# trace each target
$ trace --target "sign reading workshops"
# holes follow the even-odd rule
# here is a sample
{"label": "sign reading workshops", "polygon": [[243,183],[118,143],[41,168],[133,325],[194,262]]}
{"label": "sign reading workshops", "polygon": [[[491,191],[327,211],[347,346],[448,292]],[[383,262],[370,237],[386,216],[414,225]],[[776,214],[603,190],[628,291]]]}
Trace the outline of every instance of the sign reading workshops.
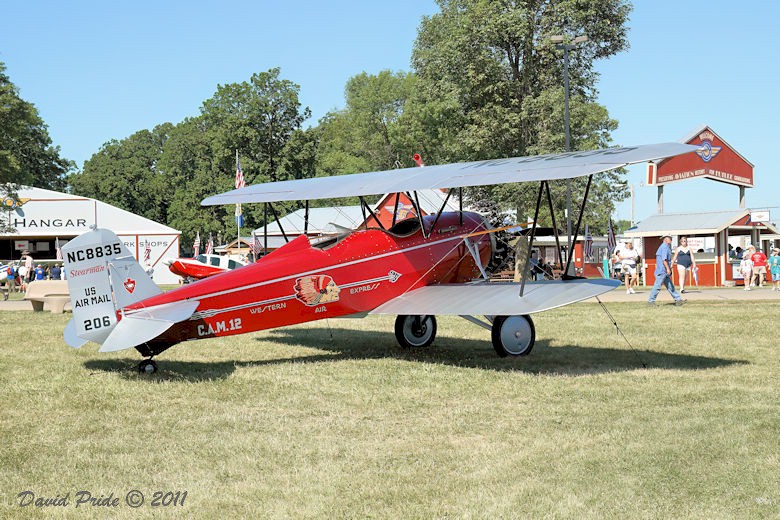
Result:
{"label": "sign reading workshops", "polygon": [[659,186],[685,180],[696,178],[706,178],[734,185],[746,187],[754,187],[753,165],[721,138],[709,126],[703,126],[682,142],[689,144],[696,145],[700,147],[695,153],[686,154],[663,160],[657,163],[648,163],[647,178],[647,184]]}

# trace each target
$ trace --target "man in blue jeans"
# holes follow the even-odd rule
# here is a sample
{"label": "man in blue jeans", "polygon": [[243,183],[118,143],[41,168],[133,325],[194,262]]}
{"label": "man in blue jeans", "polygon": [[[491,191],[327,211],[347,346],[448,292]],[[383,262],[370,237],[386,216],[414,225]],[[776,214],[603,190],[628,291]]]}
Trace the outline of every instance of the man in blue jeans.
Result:
{"label": "man in blue jeans", "polygon": [[655,282],[651,290],[648,301],[648,305],[655,306],[655,301],[662,286],[665,286],[675,301],[675,305],[680,306],[684,304],[686,300],[683,300],[680,295],[676,290],[671,279],[671,261],[672,257],[671,246],[672,237],[666,234],[662,239],[662,243],[656,253]]}

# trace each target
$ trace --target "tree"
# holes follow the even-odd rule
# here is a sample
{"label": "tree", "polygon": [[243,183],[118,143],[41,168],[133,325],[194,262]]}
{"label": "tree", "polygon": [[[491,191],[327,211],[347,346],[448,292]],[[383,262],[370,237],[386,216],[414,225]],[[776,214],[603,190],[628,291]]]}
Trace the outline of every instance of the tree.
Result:
{"label": "tree", "polygon": [[[53,146],[46,125],[40,117],[34,105],[20,98],[17,87],[11,82],[4,63],[0,61],[0,193],[3,199],[15,198],[17,186],[30,185],[48,189],[61,190],[65,187],[64,176],[75,166],[72,162],[60,157],[59,147]],[[0,231],[6,232],[12,231],[2,216],[0,220]]]}
{"label": "tree", "polygon": [[[608,117],[606,109],[595,103],[597,74],[593,70],[593,62],[627,48],[626,23],[631,4],[620,0],[596,0],[516,2],[484,0],[439,0],[440,13],[423,19],[413,51],[412,61],[418,84],[414,104],[418,113],[431,103],[439,119],[457,130],[444,147],[447,151],[446,160],[472,160],[563,151],[563,117],[562,60],[548,37],[554,34],[587,34],[591,40],[572,53],[570,69],[573,150],[607,146],[616,123]],[[494,197],[504,209],[516,209],[520,215],[530,210],[536,186],[512,185],[489,190],[489,196]],[[612,209],[611,200],[596,200],[608,206],[599,208],[603,221]],[[596,180],[601,186],[613,183],[614,173]],[[556,185],[554,199],[561,202],[562,187]],[[562,211],[562,204],[557,202],[556,213]]]}
{"label": "tree", "polygon": [[407,72],[394,72],[384,70],[375,76],[364,72],[350,78],[345,88],[346,105],[344,109],[327,114],[320,122],[320,146],[318,152],[319,173],[330,175],[392,169],[401,166],[413,166],[411,157],[416,149],[408,143],[401,120],[408,99],[415,90],[415,76]]}
{"label": "tree", "polygon": [[172,178],[159,168],[159,163],[165,145],[173,128],[172,123],[164,123],[151,130],[141,130],[122,140],[113,140],[104,144],[98,152],[85,162],[83,171],[70,176],[68,180],[73,189],[74,193],[97,199],[158,222],[168,222],[169,195],[175,185]]}
{"label": "tree", "polygon": [[[214,96],[204,102],[201,108],[201,116],[212,146],[212,152],[215,163],[215,172],[235,173],[235,155],[238,150],[247,184],[296,178],[297,174],[289,169],[295,160],[284,154],[297,152],[306,153],[300,147],[305,148],[304,141],[312,135],[300,132],[302,123],[311,115],[308,107],[302,109],[299,99],[299,86],[291,81],[280,78],[280,68],[273,68],[266,72],[253,74],[248,82],[219,86]],[[259,225],[264,221],[262,208],[259,204],[245,207],[245,215],[252,226]],[[232,174],[217,178],[219,188],[232,189]],[[288,143],[294,138],[296,144],[288,148]],[[313,175],[312,168],[308,167],[307,175]],[[288,208],[294,205],[279,205]],[[230,179],[227,185],[223,179]]]}

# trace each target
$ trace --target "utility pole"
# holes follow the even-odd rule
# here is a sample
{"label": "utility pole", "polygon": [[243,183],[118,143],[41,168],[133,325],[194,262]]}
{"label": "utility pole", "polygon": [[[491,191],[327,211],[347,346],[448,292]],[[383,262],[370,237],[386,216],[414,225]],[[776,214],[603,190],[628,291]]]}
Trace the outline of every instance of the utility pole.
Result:
{"label": "utility pole", "polygon": [[[564,54],[564,116],[565,138],[565,152],[571,152],[569,100],[569,52],[579,44],[588,41],[587,35],[576,36],[570,43],[565,43],[570,37],[562,35],[554,35],[549,38],[552,42],[557,44],[556,47],[563,50]],[[571,224],[571,178],[566,178],[566,211],[567,233],[567,258],[573,253],[572,242],[573,242]],[[569,262],[569,275],[573,275],[574,266],[574,262]]]}

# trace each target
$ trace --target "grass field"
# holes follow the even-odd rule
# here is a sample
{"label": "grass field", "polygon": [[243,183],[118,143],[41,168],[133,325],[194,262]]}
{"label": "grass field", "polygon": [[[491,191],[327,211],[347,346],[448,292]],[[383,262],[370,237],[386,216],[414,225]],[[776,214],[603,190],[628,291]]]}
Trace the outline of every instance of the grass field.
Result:
{"label": "grass field", "polygon": [[[177,346],[157,358],[160,371],[151,377],[135,374],[136,351],[100,355],[92,343],[75,352],[64,344],[61,334],[69,314],[0,312],[3,341],[0,350],[0,488],[3,494],[0,517],[142,518],[147,517],[254,518],[774,518],[780,517],[780,360],[774,327],[780,303],[690,303],[684,307],[616,304],[608,305],[634,349],[627,346],[598,305],[579,304],[536,316],[537,344],[530,358],[497,359],[486,331],[456,318],[439,318],[439,338],[428,350],[404,351],[395,344],[390,317],[323,321],[287,329]],[[50,499],[70,493],[68,507],[19,507],[18,493],[28,490]],[[119,498],[118,507],[73,506],[79,490]],[[187,491],[184,506],[152,507],[153,492]],[[147,501],[135,510],[124,503],[127,492],[141,490]]]}

